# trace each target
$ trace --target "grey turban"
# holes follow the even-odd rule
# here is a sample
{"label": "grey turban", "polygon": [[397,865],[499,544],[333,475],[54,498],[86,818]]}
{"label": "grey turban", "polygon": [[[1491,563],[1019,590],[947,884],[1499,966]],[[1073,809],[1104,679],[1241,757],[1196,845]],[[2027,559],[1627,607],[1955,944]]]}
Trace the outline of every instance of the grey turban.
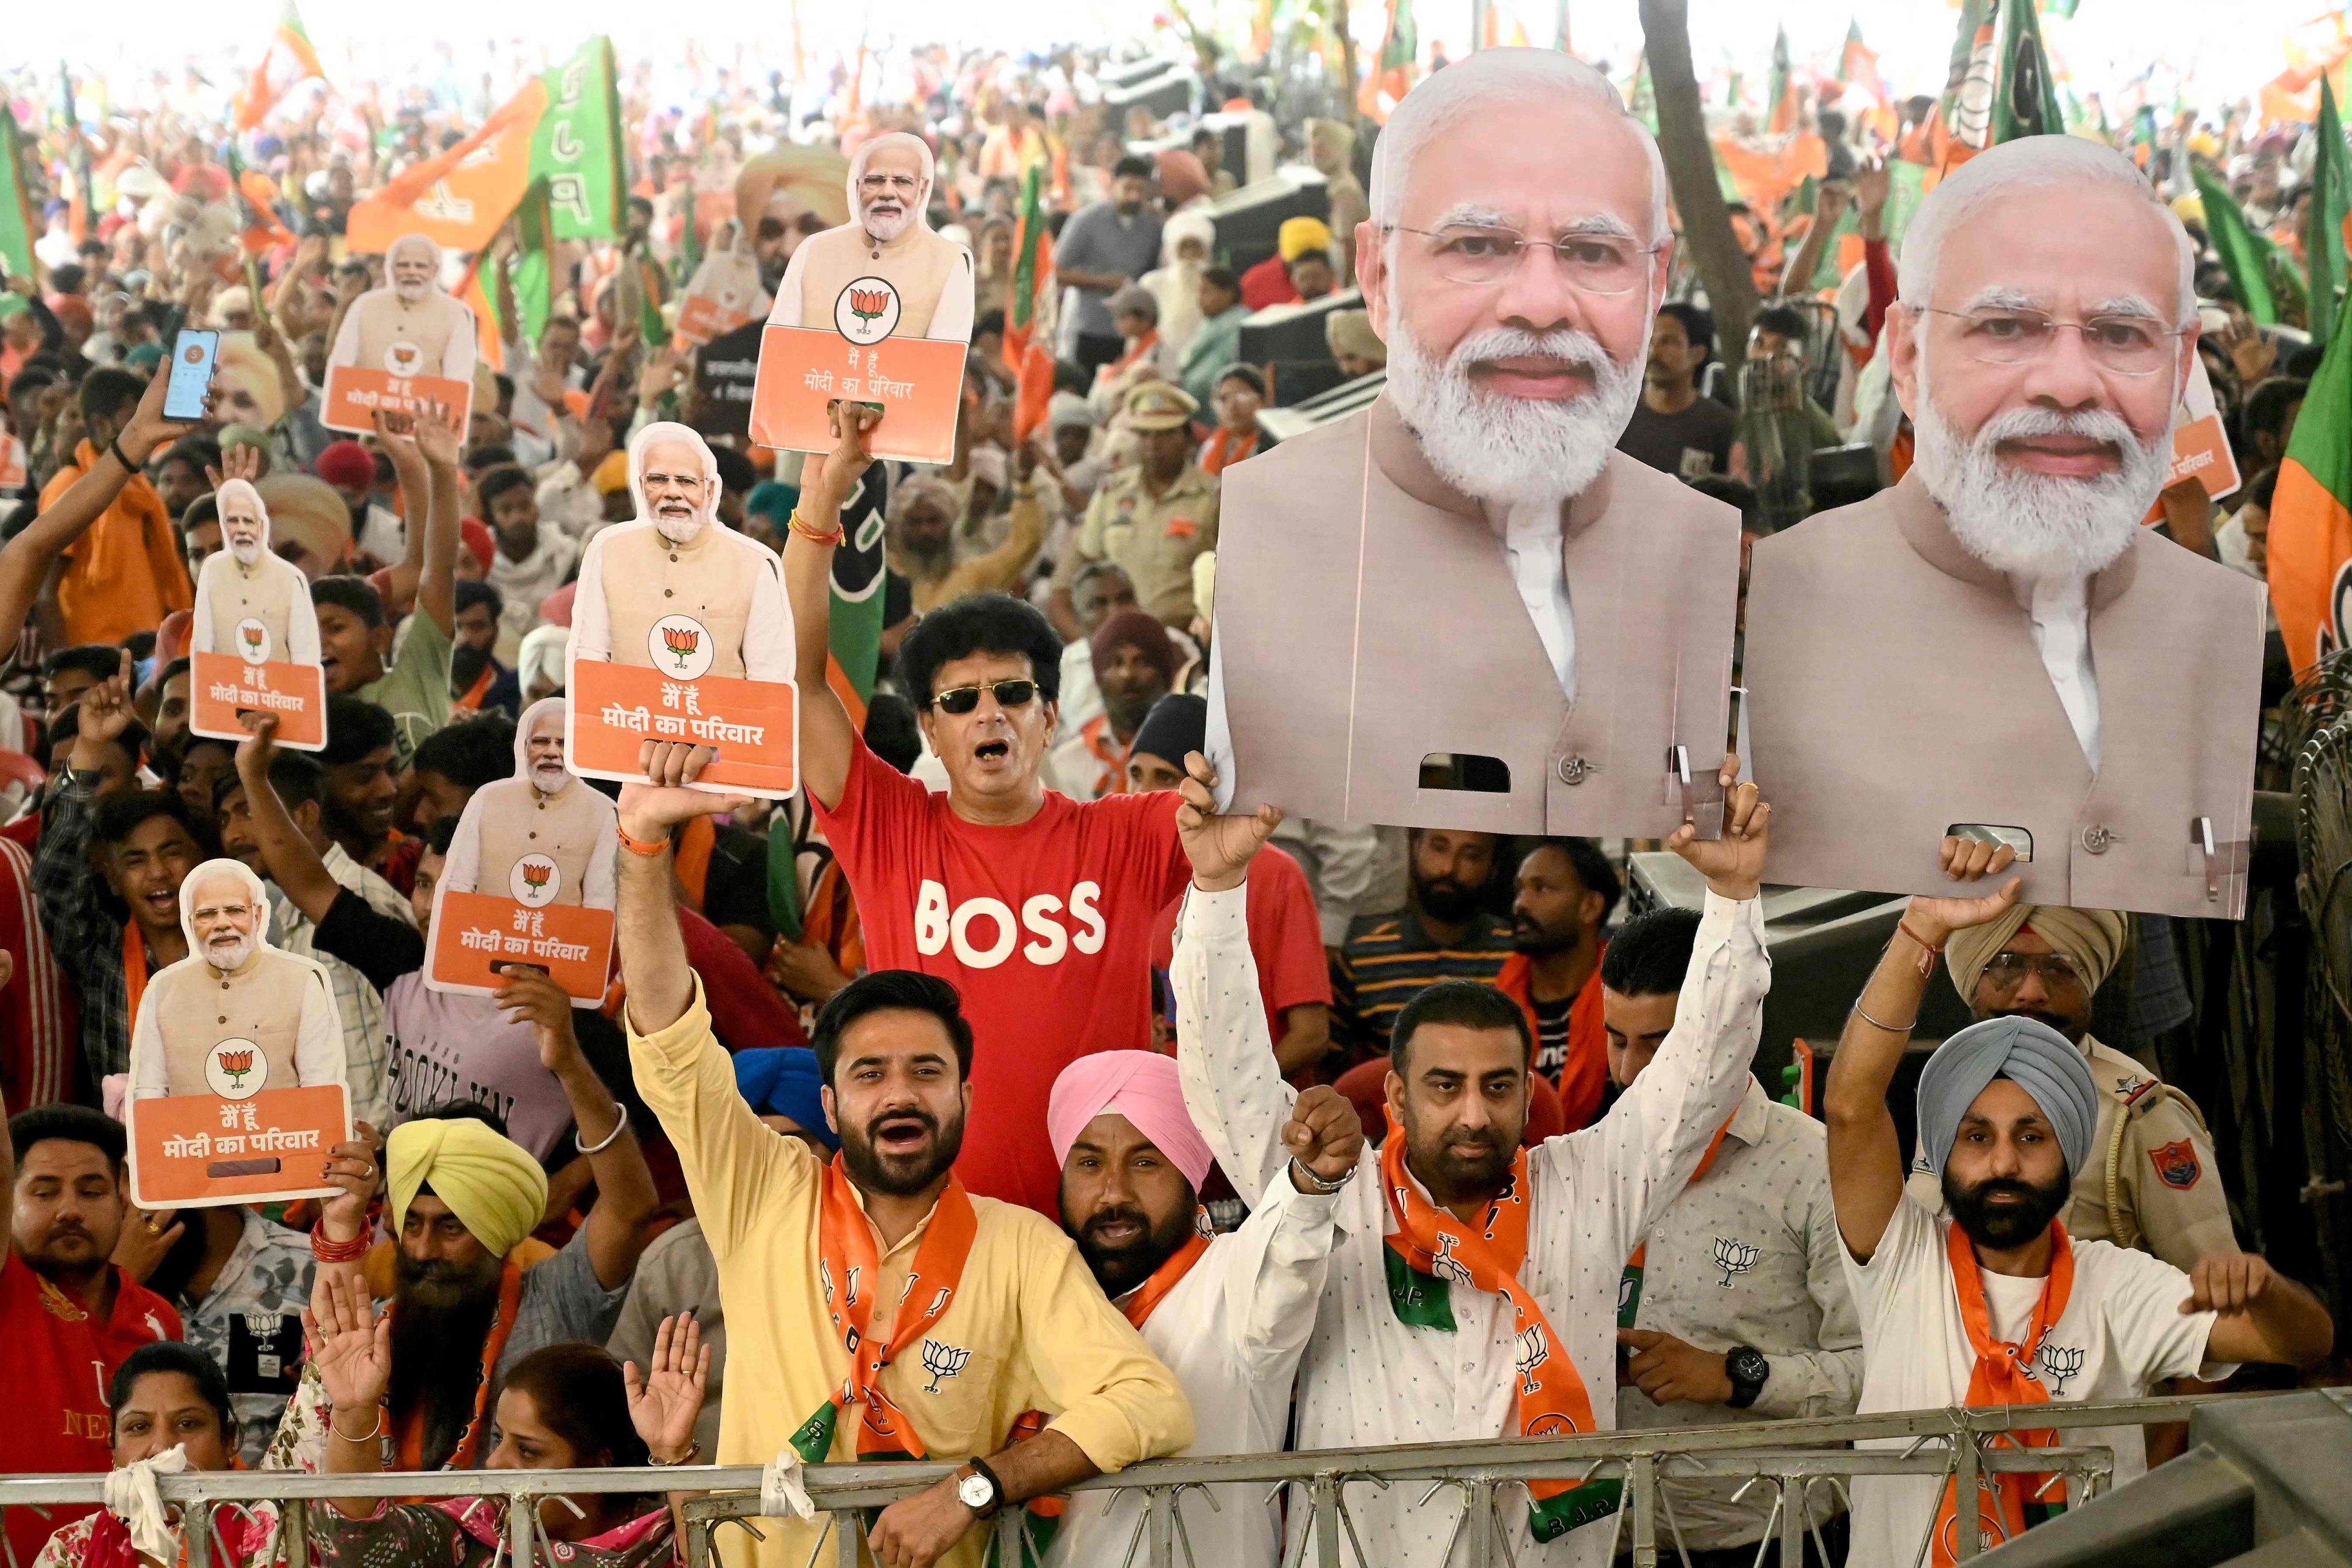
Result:
{"label": "grey turban", "polygon": [[1996,1077],[2014,1080],[2032,1097],[2053,1128],[2072,1175],[2084,1169],[2092,1152],[2098,1114],[2098,1091],[2081,1050],[2050,1026],[2032,1018],[2008,1016],[1978,1022],[1951,1036],[1931,1055],[1921,1074],[1916,1090],[1918,1138],[1930,1167],[1940,1174],[1949,1156],[1961,1121],[1977,1097]]}

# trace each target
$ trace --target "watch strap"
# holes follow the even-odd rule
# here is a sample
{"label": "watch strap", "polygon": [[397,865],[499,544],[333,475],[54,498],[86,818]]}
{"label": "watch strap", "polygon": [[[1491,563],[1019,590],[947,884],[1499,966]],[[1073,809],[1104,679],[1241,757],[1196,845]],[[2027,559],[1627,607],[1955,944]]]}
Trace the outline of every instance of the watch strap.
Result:
{"label": "watch strap", "polygon": [[[1769,1374],[1769,1362],[1752,1346],[1736,1345],[1725,1354],[1726,1373],[1732,1384],[1733,1391],[1727,1404],[1730,1408],[1746,1409],[1752,1405],[1760,1394]],[[1764,1369],[1762,1375],[1748,1377],[1742,1376],[1742,1367],[1760,1363]]]}
{"label": "watch strap", "polygon": [[1005,1492],[1000,1479],[984,1459],[973,1456],[966,1461],[972,1471],[989,1484],[992,1499],[985,1509],[977,1510],[981,1519],[992,1519],[1005,1505]]}

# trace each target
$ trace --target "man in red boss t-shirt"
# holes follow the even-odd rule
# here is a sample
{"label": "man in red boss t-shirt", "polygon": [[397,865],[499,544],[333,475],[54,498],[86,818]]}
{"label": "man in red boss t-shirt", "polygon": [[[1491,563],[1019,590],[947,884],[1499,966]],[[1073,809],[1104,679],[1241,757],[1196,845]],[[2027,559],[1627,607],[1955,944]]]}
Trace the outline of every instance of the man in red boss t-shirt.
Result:
{"label": "man in red boss t-shirt", "polygon": [[[10,1196],[0,1260],[0,1346],[5,1346],[6,1420],[0,1420],[0,1473],[81,1473],[107,1471],[112,1460],[108,1384],[119,1364],[142,1343],[183,1337],[181,1319],[163,1299],[129,1279],[109,1261],[125,1218],[123,1128],[84,1106],[49,1105],[21,1113],[10,1121],[8,1148],[0,1152],[0,1178]],[[93,1510],[88,1507],[51,1506],[46,1520],[28,1508],[7,1510],[7,1539],[18,1563],[29,1563],[54,1529]]]}
{"label": "man in red boss t-shirt", "polygon": [[[1075,802],[1041,785],[1038,767],[1054,737],[1062,643],[1034,607],[1002,595],[971,595],[926,615],[902,642],[899,666],[926,736],[950,777],[947,795],[936,795],[872,754],[828,684],[829,576],[842,506],[868,468],[863,436],[876,416],[846,403],[836,409],[836,451],[809,461],[783,560],[797,645],[801,778],[858,903],[869,967],[921,970],[956,984],[975,1035],[973,1105],[957,1169],[971,1191],[1057,1215],[1059,1169],[1043,1131],[1051,1087],[1066,1064],[1095,1051],[1150,1048],[1150,953],[1155,917],[1186,886],[1190,868],[1177,838],[1174,794]],[[692,777],[700,761],[679,747],[650,747],[664,784]]]}

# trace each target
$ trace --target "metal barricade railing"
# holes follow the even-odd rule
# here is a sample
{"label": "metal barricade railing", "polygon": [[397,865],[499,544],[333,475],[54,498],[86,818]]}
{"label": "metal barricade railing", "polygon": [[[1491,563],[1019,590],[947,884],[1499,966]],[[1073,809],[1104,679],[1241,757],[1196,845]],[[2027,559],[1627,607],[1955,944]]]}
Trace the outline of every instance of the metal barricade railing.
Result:
{"label": "metal barricade railing", "polygon": [[[1374,1568],[1346,1504],[1349,1487],[1422,1484],[1421,1507],[1451,1487],[1464,1499],[1446,1561],[1467,1534],[1469,1568],[1517,1568],[1504,1494],[1529,1479],[1621,1480],[1624,1488],[1612,1530],[1613,1546],[1629,1545],[1635,1568],[1680,1562],[1679,1531],[1660,1482],[1704,1477],[1738,1477],[1774,1489],[1764,1542],[1780,1541],[1784,1563],[1801,1563],[1812,1488],[1860,1474],[1950,1478],[1967,1499],[1984,1473],[2043,1472],[2080,1479],[2086,1497],[2104,1490],[2114,1476],[2114,1454],[2101,1446],[2026,1448],[2001,1439],[2015,1430],[2137,1426],[2185,1420],[2198,1405],[2259,1395],[2205,1394],[2168,1398],[1946,1409],[1519,1439],[1161,1459],[1077,1484],[1072,1492],[1141,1493],[1146,1502],[1123,1560],[1102,1568],[1231,1568],[1195,1557],[1179,1505],[1185,1491],[1223,1484],[1297,1488],[1293,1505],[1312,1514],[1312,1531],[1293,1531],[1283,1568],[1332,1567],[1349,1561]],[[166,1501],[280,1502],[288,1563],[304,1562],[310,1501],[332,1498],[484,1497],[506,1504],[506,1563],[530,1568],[537,1555],[537,1501],[569,1494],[684,1492],[688,1568],[711,1568],[715,1531],[730,1522],[761,1537],[762,1468],[757,1466],[314,1475],[289,1471],[184,1472],[158,1480]],[[804,1568],[827,1561],[858,1568],[866,1513],[924,1489],[957,1468],[953,1462],[816,1465],[801,1472],[807,1497],[829,1520]],[[0,1477],[0,1509],[100,1503],[102,1476]],[[998,1564],[1016,1568],[1032,1562],[1024,1511],[1009,1509],[995,1521]],[[214,1568],[212,1540],[190,1539],[186,1568]],[[1961,1530],[1956,1547],[1963,1561],[1979,1553],[1976,1531]],[[1906,1446],[1853,1449],[1849,1443],[1907,1439]]]}

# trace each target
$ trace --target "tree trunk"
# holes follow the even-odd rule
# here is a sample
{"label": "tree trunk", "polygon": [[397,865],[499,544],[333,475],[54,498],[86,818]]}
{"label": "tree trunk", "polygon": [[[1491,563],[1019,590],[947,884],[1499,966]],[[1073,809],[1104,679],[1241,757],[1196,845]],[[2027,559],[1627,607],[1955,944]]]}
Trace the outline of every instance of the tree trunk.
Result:
{"label": "tree trunk", "polygon": [[1692,59],[1686,0],[1640,0],[1639,7],[1659,125],[1657,138],[1689,257],[1706,288],[1716,327],[1718,352],[1734,385],[1744,356],[1745,341],[1759,299],[1748,258],[1739,247],[1719,187]]}

